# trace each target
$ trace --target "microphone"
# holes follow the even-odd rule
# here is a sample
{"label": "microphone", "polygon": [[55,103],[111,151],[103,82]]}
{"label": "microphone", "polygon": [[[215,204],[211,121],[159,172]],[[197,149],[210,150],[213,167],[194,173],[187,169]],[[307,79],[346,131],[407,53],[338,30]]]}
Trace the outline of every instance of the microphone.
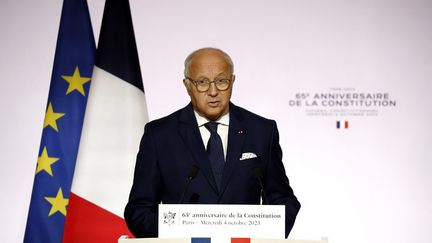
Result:
{"label": "microphone", "polygon": [[262,192],[263,202],[263,204],[268,204],[266,192],[265,192],[262,181],[263,174],[261,168],[259,167],[253,167],[251,170],[253,174],[257,179],[261,188]]}
{"label": "microphone", "polygon": [[191,168],[187,176],[186,185],[182,193],[179,201],[178,204],[182,204],[184,200],[185,195],[191,182],[195,177],[200,169],[198,165],[194,164]]}

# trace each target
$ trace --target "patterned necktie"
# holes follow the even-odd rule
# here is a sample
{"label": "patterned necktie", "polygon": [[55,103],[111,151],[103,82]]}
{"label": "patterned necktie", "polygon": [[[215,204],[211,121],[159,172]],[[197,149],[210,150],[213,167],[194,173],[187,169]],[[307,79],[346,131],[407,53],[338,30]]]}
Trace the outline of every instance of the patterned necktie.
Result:
{"label": "patterned necktie", "polygon": [[210,131],[211,135],[208,142],[207,147],[207,152],[209,156],[210,163],[212,168],[214,177],[219,190],[220,191],[222,175],[225,163],[223,147],[221,139],[217,132],[217,128],[218,124],[217,122],[209,122],[205,124],[205,127]]}

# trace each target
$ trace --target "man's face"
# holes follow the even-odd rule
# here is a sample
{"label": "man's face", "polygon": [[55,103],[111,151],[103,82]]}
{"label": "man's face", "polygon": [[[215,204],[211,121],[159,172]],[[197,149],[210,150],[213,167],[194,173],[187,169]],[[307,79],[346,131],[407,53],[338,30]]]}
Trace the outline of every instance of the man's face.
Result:
{"label": "man's face", "polygon": [[[193,106],[196,111],[210,120],[216,120],[222,115],[227,113],[229,108],[229,103],[232,93],[233,79],[229,87],[226,91],[221,91],[217,89],[214,83],[211,83],[209,89],[204,92],[199,92],[193,82],[186,78],[184,84],[185,84]],[[231,79],[232,75],[231,70],[224,57],[220,52],[212,50],[205,50],[207,51],[202,51],[196,54],[190,62],[188,73],[188,77],[194,80],[209,80],[211,81],[223,79]]]}

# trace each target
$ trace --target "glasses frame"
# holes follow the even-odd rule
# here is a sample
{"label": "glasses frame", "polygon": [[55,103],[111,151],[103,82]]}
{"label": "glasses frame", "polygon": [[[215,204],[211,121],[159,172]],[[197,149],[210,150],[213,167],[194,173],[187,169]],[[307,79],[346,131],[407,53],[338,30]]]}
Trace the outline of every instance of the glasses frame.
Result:
{"label": "glasses frame", "polygon": [[[220,91],[225,91],[229,89],[234,79],[234,75],[231,75],[231,78],[224,78],[216,80],[211,81],[209,80],[195,80],[187,76],[186,76],[184,80],[189,80],[193,83],[199,93],[200,91],[201,93],[206,92],[210,89],[211,83],[214,83],[217,90]],[[216,82],[219,82],[224,80],[227,80],[228,82],[228,86],[224,89],[220,89],[217,84]],[[198,86],[198,82],[202,82],[207,84],[207,88],[204,90],[199,89]]]}

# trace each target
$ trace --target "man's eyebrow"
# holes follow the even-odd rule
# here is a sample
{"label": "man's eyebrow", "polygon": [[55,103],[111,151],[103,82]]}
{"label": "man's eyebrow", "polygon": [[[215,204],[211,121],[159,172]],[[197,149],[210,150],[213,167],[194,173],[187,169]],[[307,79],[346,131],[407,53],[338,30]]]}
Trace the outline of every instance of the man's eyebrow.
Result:
{"label": "man's eyebrow", "polygon": [[199,76],[199,77],[194,80],[208,80],[210,79],[204,76]]}
{"label": "man's eyebrow", "polygon": [[226,72],[222,72],[218,74],[215,76],[215,79],[231,79],[232,75],[230,74],[224,73]]}

